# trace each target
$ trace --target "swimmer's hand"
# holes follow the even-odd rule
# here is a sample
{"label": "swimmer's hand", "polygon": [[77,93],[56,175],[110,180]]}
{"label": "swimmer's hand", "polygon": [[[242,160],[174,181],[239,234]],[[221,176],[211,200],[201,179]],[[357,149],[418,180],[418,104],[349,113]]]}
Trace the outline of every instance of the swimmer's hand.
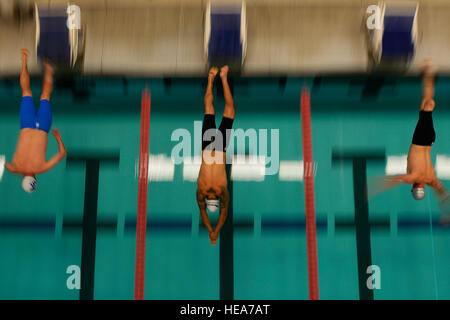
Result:
{"label": "swimmer's hand", "polygon": [[53,130],[52,128],[52,133],[56,140],[57,140],[58,146],[58,154],[60,158],[60,160],[65,157],[66,153],[66,150],[64,145],[62,141],[60,133],[58,129],[54,128]]}
{"label": "swimmer's hand", "polygon": [[214,231],[209,233],[209,238],[211,242],[211,245],[216,245],[216,244],[218,237],[218,233],[217,233]]}
{"label": "swimmer's hand", "polygon": [[61,138],[60,134],[58,129],[52,129],[52,133],[57,141],[58,145],[58,153],[55,155],[47,162],[45,164],[37,173],[42,173],[50,170],[63,159],[66,155],[66,150]]}
{"label": "swimmer's hand", "polygon": [[61,137],[60,133],[58,129],[54,128],[53,130],[52,128],[52,133],[56,140],[60,140],[61,138]]}

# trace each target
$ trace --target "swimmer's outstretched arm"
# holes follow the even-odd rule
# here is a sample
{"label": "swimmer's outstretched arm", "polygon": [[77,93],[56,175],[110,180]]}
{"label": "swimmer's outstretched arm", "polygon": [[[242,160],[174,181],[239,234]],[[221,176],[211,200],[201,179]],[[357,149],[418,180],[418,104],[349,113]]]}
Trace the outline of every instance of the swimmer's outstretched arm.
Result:
{"label": "swimmer's outstretched arm", "polygon": [[203,221],[209,232],[210,233],[214,232],[209,219],[209,218],[206,211],[206,203],[204,197],[200,191],[198,190],[197,189],[196,198],[197,196],[197,201],[199,208],[201,217]]}
{"label": "swimmer's outstretched arm", "polygon": [[450,196],[449,192],[445,189],[444,185],[436,178],[428,185],[433,188],[438,198],[439,204],[442,214],[441,221],[442,225],[446,226],[450,225]]}
{"label": "swimmer's outstretched arm", "polygon": [[14,166],[8,163],[5,163],[5,166],[6,170],[7,170],[12,173],[18,173],[18,172]]}
{"label": "swimmer's outstretched arm", "polygon": [[429,184],[427,184],[435,190],[435,192],[439,199],[445,198],[449,196],[449,195],[443,184],[436,178]]}
{"label": "swimmer's outstretched arm", "polygon": [[66,155],[66,150],[61,138],[60,133],[58,129],[52,129],[52,133],[57,141],[58,145],[58,153],[54,156],[47,162],[39,173],[42,173],[50,170],[63,159]]}
{"label": "swimmer's outstretched arm", "polygon": [[377,194],[391,189],[397,186],[402,183],[411,184],[415,182],[416,177],[410,173],[405,175],[382,176],[374,177],[370,178],[368,185],[368,198],[371,198]]}
{"label": "swimmer's outstretched arm", "polygon": [[222,192],[220,198],[220,214],[216,228],[214,232],[216,236],[217,237],[226,220],[228,212],[229,200],[229,193],[226,187],[222,187]]}

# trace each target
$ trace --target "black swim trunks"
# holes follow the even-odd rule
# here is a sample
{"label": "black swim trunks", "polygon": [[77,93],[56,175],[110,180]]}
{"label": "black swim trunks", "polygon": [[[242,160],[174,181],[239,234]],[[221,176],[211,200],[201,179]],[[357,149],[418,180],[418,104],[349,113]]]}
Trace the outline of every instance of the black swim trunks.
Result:
{"label": "black swim trunks", "polygon": [[419,113],[419,119],[415,129],[412,141],[413,144],[423,146],[431,146],[435,142],[436,136],[435,131],[433,126],[432,111],[427,111],[421,110]]}
{"label": "black swim trunks", "polygon": [[225,152],[229,144],[230,140],[231,131],[234,119],[223,117],[220,125],[218,131],[216,128],[215,115],[209,114],[205,114],[204,117],[202,131],[202,150],[220,150]]}

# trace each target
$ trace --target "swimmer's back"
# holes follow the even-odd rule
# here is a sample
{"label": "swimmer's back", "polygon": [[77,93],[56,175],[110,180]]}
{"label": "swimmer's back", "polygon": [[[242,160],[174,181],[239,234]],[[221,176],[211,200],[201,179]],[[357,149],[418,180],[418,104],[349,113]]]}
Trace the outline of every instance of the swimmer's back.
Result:
{"label": "swimmer's back", "polygon": [[430,180],[433,180],[435,177],[435,171],[431,162],[430,151],[431,147],[412,144],[409,151],[407,159],[407,173],[412,174],[425,183]]}
{"label": "swimmer's back", "polygon": [[20,132],[15,154],[12,161],[14,167],[21,172],[30,172],[34,173],[39,171],[45,163],[46,150],[48,141],[48,136],[46,132],[41,130],[29,128],[23,128]]}

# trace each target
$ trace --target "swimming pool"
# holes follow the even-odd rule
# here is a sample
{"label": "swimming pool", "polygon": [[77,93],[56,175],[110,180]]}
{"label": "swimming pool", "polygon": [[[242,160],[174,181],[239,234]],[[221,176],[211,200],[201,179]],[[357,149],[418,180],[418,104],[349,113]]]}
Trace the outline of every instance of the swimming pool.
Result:
{"label": "swimming pool", "polygon": [[[201,78],[148,79],[128,78],[76,78],[71,84],[57,83],[52,97],[53,125],[59,129],[68,152],[68,157],[50,172],[38,177],[39,191],[31,196],[20,189],[20,178],[6,173],[0,185],[0,299],[80,299],[80,290],[68,288],[68,266],[87,264],[94,268],[94,276],[88,280],[96,299],[133,299],[136,236],[137,184],[137,167],[139,151],[141,93],[146,83],[151,91],[150,154],[150,179],[148,189],[148,216],[145,299],[308,299],[308,278],[306,256],[305,212],[303,179],[291,171],[303,158],[299,102],[304,78],[238,78],[233,81],[236,112],[235,128],[277,131],[279,136],[279,172],[261,177],[237,174],[233,180],[233,246],[228,248],[212,247],[199,216],[195,195],[195,175],[182,164],[171,164],[172,151],[177,142],[170,139],[174,130],[185,129],[195,137],[195,121],[202,121],[205,80]],[[367,162],[367,177],[385,174],[390,156],[406,156],[417,119],[421,96],[421,80],[417,78],[385,78],[376,89],[367,77],[310,77],[306,82],[311,89],[313,153],[316,166],[315,187],[319,289],[321,299],[360,299],[352,164],[333,161],[333,150],[349,150],[358,154],[377,153],[382,159]],[[430,191],[425,201],[417,202],[410,196],[409,186],[402,186],[371,199],[369,203],[371,262],[380,268],[381,288],[373,290],[374,299],[450,299],[450,229],[439,227],[439,206]],[[4,79],[0,84],[0,154],[11,160],[19,131],[20,86],[17,79]],[[94,255],[82,262],[83,225],[87,164],[99,162],[97,223]],[[450,78],[440,78],[436,85],[436,107],[433,118],[438,139],[432,149],[432,160],[450,158]],[[36,98],[40,92],[40,79],[33,78],[31,86]],[[47,156],[57,153],[57,145],[50,136]],[[448,186],[448,166],[442,165],[441,180]],[[219,96],[216,100],[216,113],[223,111],[223,100]],[[258,151],[246,147],[235,151],[243,155]],[[197,155],[192,139],[192,157]]]}

